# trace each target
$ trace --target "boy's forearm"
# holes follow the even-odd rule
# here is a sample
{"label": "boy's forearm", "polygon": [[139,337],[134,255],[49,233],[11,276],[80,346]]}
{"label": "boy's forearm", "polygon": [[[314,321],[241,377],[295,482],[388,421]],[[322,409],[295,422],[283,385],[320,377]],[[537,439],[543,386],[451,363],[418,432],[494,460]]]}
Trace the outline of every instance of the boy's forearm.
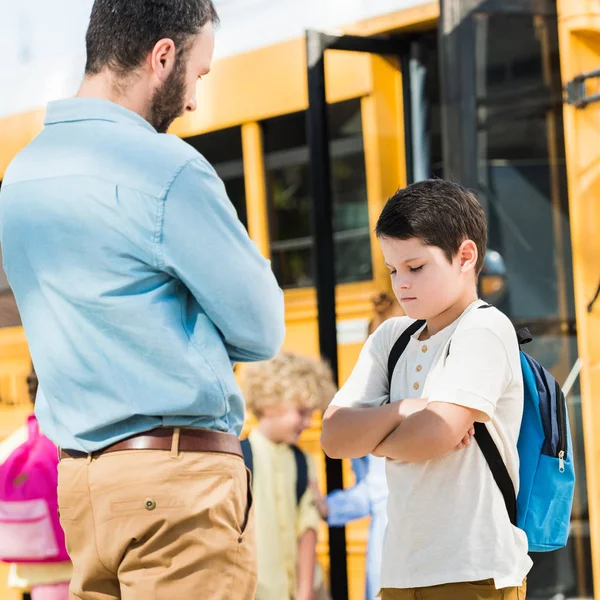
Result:
{"label": "boy's forearm", "polygon": [[314,576],[316,564],[316,555],[317,533],[314,529],[307,529],[298,540],[298,557],[297,580],[297,600],[313,600]]}
{"label": "boy's forearm", "polygon": [[394,429],[374,450],[372,454],[390,459],[406,462],[420,462],[432,459],[432,447],[426,447],[422,438],[422,433],[411,417],[410,422],[405,421]]}
{"label": "boy's forearm", "polygon": [[436,403],[423,410],[417,411],[409,415],[379,444],[374,453],[391,459],[406,462],[423,462],[441,457],[457,446],[461,439],[472,425],[473,420],[472,413],[466,409],[461,409],[461,413],[458,418],[450,419],[445,413],[454,409],[449,405]]}
{"label": "boy's forearm", "polygon": [[371,453],[401,422],[401,418],[398,403],[393,403],[371,408],[354,408],[330,406],[325,413],[323,420],[321,444],[326,454],[332,458],[358,458]]}

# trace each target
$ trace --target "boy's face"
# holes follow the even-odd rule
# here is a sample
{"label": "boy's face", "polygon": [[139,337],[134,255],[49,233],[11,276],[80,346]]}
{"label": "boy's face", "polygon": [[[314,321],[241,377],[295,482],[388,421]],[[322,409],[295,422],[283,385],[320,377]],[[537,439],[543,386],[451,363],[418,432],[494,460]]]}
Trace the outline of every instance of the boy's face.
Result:
{"label": "boy's face", "polygon": [[310,426],[313,413],[313,409],[297,407],[286,407],[269,407],[264,409],[261,416],[261,421],[268,421],[268,427],[273,440],[280,443],[292,444],[296,444],[302,432]]}
{"label": "boy's face", "polygon": [[385,259],[386,264],[390,270],[393,290],[407,316],[416,319],[432,319],[440,315],[462,299],[467,291],[472,289],[475,281],[474,272],[474,263],[477,257],[477,251],[474,243],[469,240],[464,242],[451,263],[439,247],[426,245],[418,237],[405,240],[389,238],[381,238],[380,243]]}

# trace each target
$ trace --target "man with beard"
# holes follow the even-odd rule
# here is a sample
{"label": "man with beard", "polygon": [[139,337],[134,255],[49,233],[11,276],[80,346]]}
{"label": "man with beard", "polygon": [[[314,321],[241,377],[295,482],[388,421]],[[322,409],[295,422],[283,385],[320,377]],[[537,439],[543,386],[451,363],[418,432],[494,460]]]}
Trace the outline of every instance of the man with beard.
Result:
{"label": "man with beard", "polygon": [[218,17],[211,0],[95,0],[88,29],[86,76],[77,97],[49,104],[44,131],[9,165],[0,197],[0,233],[6,271],[17,300],[40,383],[35,409],[42,429],[60,448],[59,501],[61,518],[74,568],[70,597],[85,600],[167,598],[254,599],[256,579],[254,526],[247,475],[238,438],[244,418],[244,404],[231,367],[238,361],[266,360],[277,353],[284,337],[283,299],[268,262],[262,257],[240,223],[216,172],[198,152],[176,137],[163,134],[182,112],[196,110],[196,83],[209,72]]}

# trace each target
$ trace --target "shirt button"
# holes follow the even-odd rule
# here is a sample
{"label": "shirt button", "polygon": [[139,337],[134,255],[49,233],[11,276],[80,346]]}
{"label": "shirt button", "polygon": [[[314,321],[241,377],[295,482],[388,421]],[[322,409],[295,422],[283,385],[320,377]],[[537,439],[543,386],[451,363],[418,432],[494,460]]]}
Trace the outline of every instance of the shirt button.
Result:
{"label": "shirt button", "polygon": [[421,365],[417,365],[416,370],[417,372],[421,372],[422,371],[422,367]]}
{"label": "shirt button", "polygon": [[416,382],[413,384],[413,388],[414,390],[418,390],[420,386],[419,382]]}
{"label": "shirt button", "polygon": [[427,345],[423,345],[421,349],[422,352],[425,353],[427,352],[428,348],[428,346]]}

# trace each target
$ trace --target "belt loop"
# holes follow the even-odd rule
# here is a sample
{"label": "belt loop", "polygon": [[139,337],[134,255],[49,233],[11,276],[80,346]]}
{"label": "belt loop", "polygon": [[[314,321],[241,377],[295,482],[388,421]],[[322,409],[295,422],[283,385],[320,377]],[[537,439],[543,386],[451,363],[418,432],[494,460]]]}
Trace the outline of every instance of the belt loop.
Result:
{"label": "belt loop", "polygon": [[175,427],[173,431],[172,439],[171,452],[171,458],[177,458],[179,450],[180,428]]}
{"label": "belt loop", "polygon": [[86,460],[88,465],[91,464],[93,456],[92,453],[88,453],[87,455],[87,459]]}

